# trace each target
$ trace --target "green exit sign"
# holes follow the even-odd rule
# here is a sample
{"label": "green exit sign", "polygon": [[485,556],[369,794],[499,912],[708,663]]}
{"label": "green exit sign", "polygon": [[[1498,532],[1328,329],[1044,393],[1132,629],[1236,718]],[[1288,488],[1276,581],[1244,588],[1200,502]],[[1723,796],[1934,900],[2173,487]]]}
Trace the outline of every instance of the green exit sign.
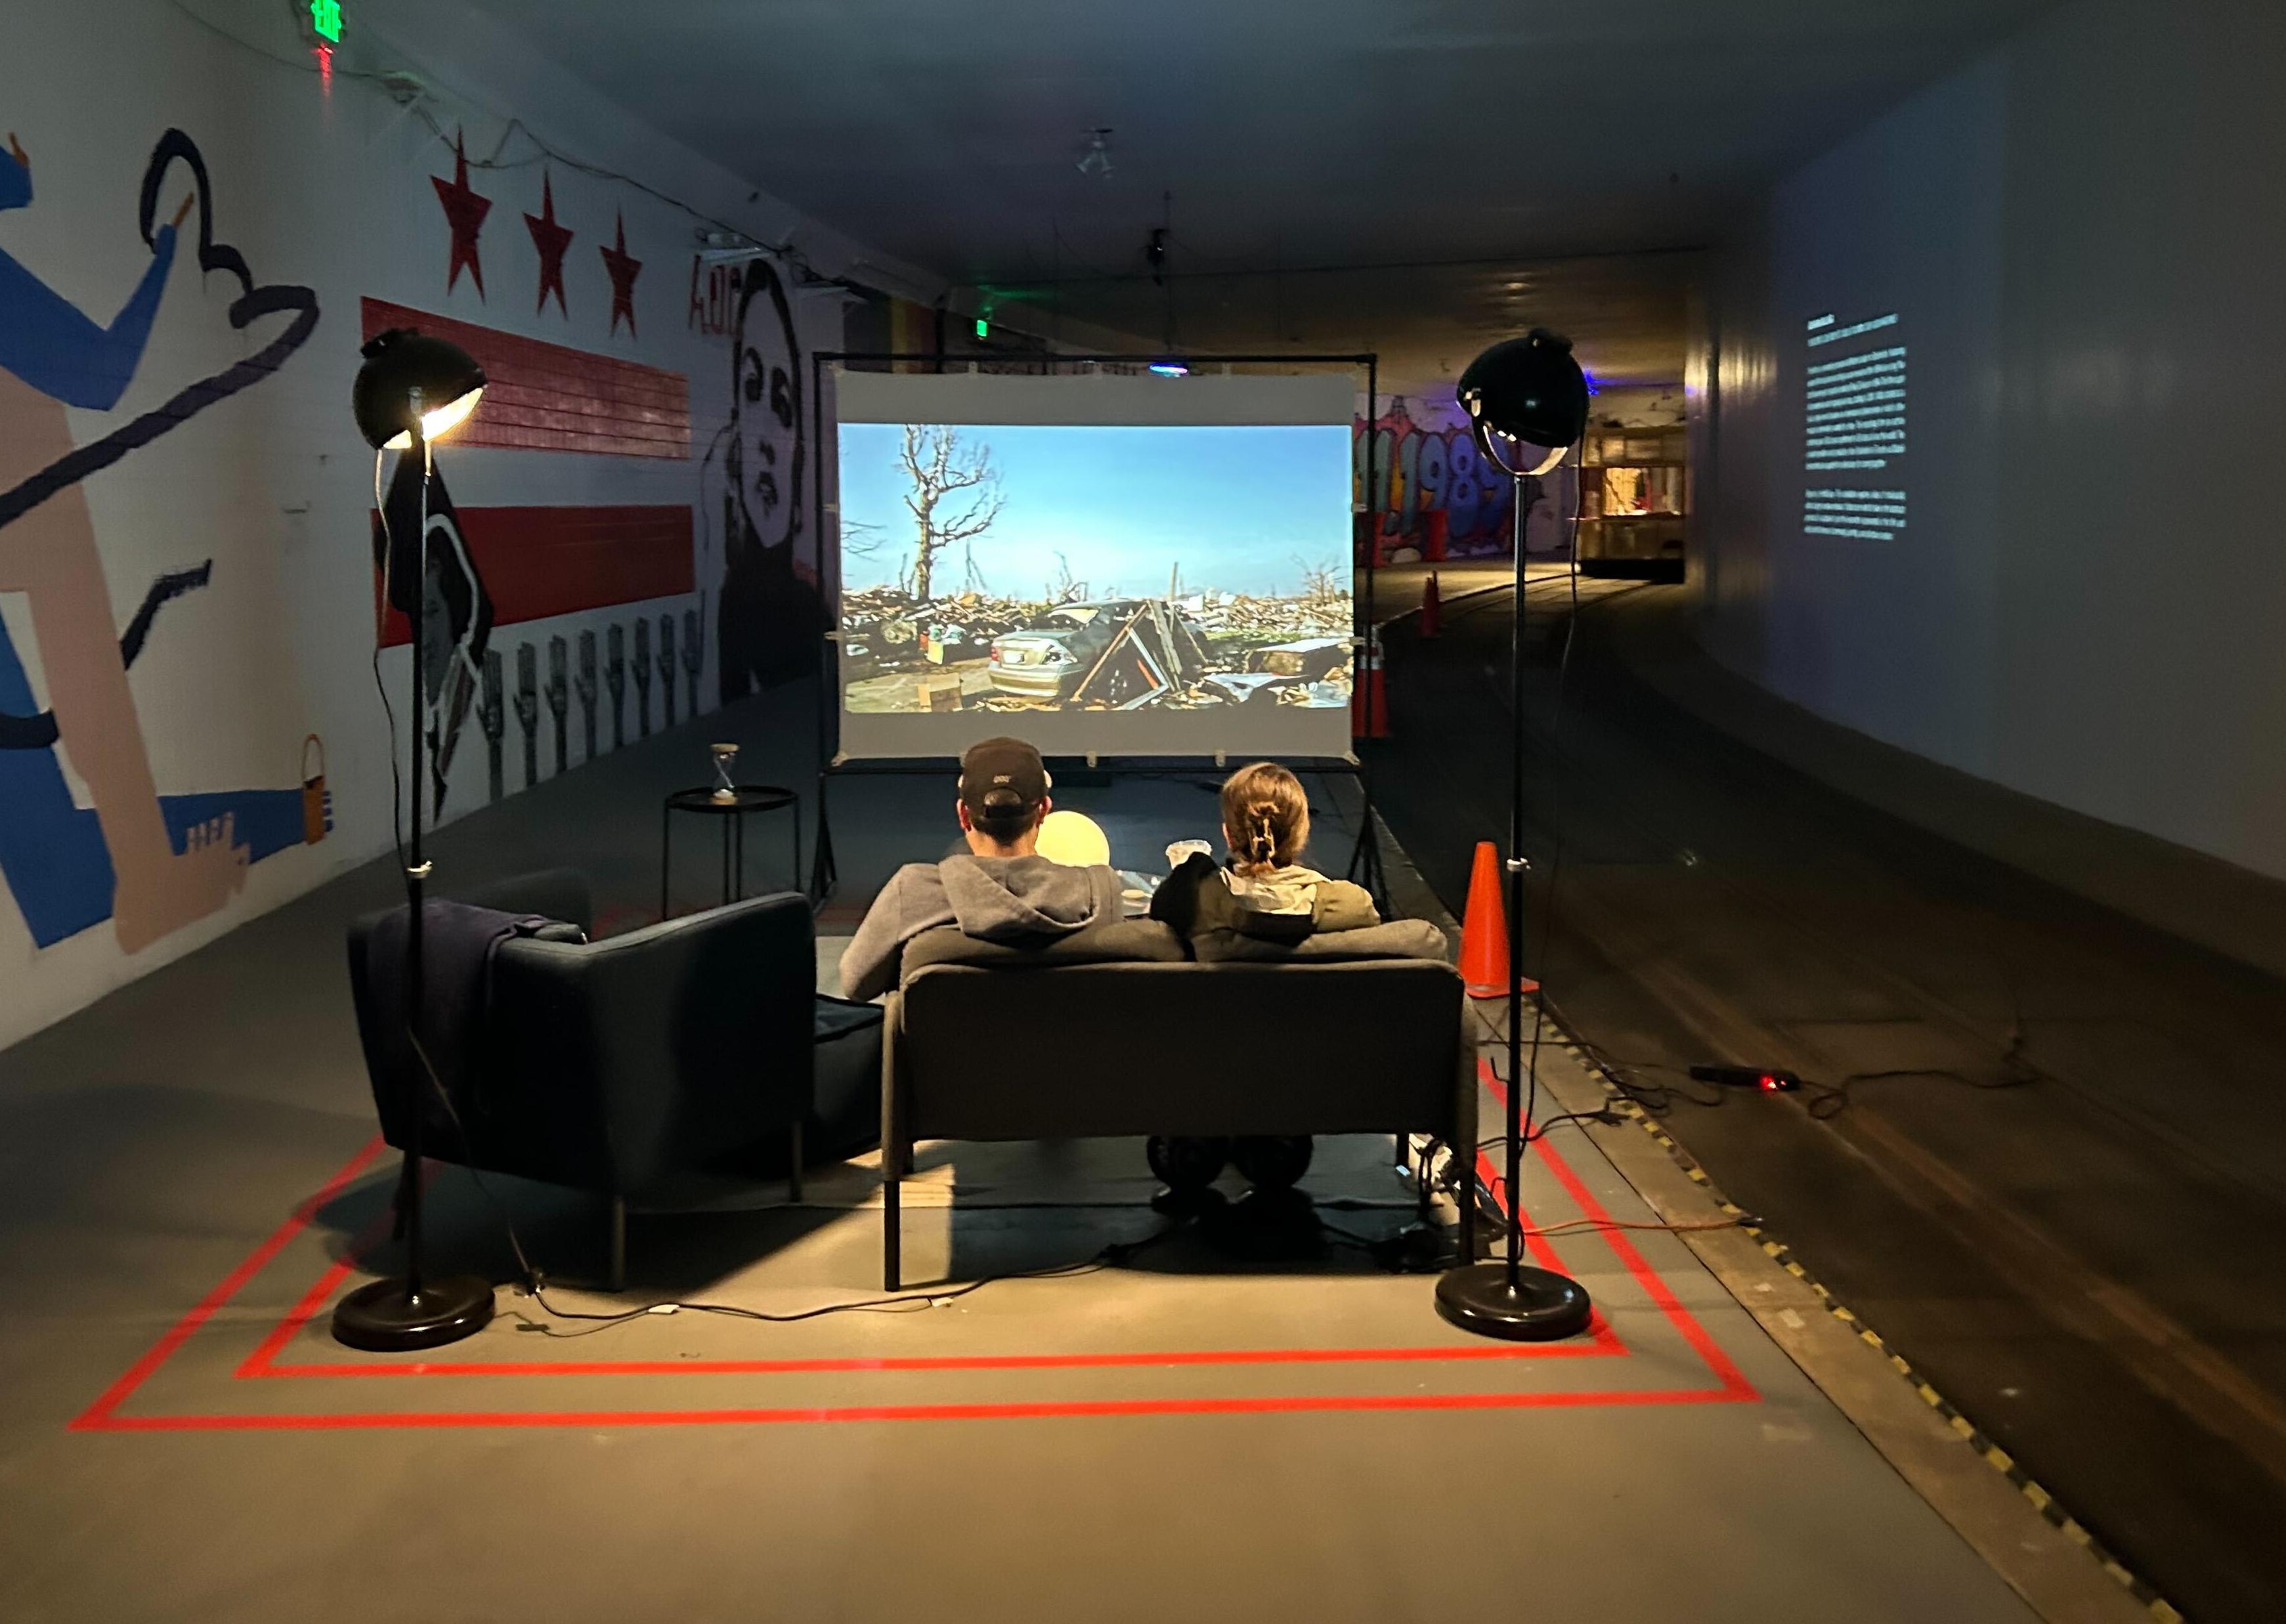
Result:
{"label": "green exit sign", "polygon": [[313,31],[320,37],[330,43],[338,43],[342,35],[343,12],[340,0],[311,0],[309,7]]}
{"label": "green exit sign", "polygon": [[989,325],[987,319],[980,317],[974,319],[974,328],[975,338],[983,339],[989,337]]}

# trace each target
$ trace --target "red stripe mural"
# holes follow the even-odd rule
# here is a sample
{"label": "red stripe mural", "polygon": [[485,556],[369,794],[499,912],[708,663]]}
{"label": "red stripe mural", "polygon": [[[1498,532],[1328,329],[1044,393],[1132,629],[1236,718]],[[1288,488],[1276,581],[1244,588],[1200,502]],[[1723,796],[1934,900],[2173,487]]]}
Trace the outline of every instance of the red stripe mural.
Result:
{"label": "red stripe mural", "polygon": [[367,340],[390,327],[410,327],[461,345],[483,365],[491,382],[477,413],[453,437],[457,446],[540,450],[688,460],[690,449],[689,390],[686,374],[503,332],[368,297],[362,300],[362,328]]}
{"label": "red stripe mural", "polygon": [[[692,514],[689,506],[458,507],[456,517],[471,560],[492,602],[494,625],[507,625],[691,592],[695,589]],[[388,609],[382,621],[382,643],[392,647],[409,642],[408,622],[400,611]],[[375,571],[375,602],[381,605],[381,577]],[[373,517],[377,554],[381,518]]]}

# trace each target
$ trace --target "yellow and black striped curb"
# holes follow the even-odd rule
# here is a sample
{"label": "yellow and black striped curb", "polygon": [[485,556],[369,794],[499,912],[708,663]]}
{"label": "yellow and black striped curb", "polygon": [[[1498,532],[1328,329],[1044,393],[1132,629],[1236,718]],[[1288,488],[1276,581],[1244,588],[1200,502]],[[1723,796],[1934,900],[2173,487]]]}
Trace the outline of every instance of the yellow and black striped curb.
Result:
{"label": "yellow and black striped curb", "polygon": [[1704,1188],[1725,1215],[1741,1220],[1738,1226],[1774,1261],[1813,1291],[1826,1310],[1886,1360],[1950,1428],[1990,1465],[2001,1472],[2052,1525],[2085,1550],[2163,1624],[2183,1624],[2183,1615],[2144,1580],[2135,1574],[2008,1454],[1966,1417],[1904,1359],[1808,1272],[1785,1245],[1771,1237],[1740,1208],[1728,1199],[1693,1158],[1667,1134],[1656,1117],[1643,1108],[1595,1057],[1558,1024],[1552,1011],[1545,1015],[1553,1041],[1599,1084],[1617,1114],[1636,1123],[1663,1148],[1693,1182]]}

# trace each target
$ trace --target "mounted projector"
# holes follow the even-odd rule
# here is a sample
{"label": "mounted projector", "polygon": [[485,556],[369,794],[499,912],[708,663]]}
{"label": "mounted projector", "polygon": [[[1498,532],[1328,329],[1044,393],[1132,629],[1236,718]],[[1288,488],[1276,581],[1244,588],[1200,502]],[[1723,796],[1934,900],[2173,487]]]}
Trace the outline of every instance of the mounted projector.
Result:
{"label": "mounted projector", "polygon": [[1076,167],[1081,173],[1100,180],[1108,180],[1115,171],[1107,139],[1113,132],[1110,127],[1097,127],[1089,131],[1089,145],[1084,155],[1078,160]]}
{"label": "mounted projector", "polygon": [[745,264],[760,258],[782,256],[789,251],[794,240],[792,233],[776,244],[765,246],[738,233],[718,230],[702,230],[697,234],[700,245],[698,254],[699,264],[711,266]]}

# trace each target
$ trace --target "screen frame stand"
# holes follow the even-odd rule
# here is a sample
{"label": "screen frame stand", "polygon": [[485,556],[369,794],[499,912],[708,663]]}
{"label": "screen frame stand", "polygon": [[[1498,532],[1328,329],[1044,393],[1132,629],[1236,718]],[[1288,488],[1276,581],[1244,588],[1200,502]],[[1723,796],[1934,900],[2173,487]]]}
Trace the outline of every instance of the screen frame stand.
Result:
{"label": "screen frame stand", "polygon": [[1377,693],[1372,682],[1381,654],[1375,580],[1379,550],[1380,511],[1376,500],[1377,398],[1377,353],[1365,357],[1368,398],[1362,434],[1363,475],[1357,510],[1364,521],[1364,589],[1357,608],[1363,635],[1353,638],[1352,695],[1362,696],[1363,729],[1352,728],[1352,749],[1359,758],[1357,777],[1363,803],[1358,832],[1344,877],[1368,891],[1383,918],[1390,915],[1386,871],[1379,839],[1369,759],[1366,753],[1374,740],[1376,710],[1384,712],[1379,718],[1385,725],[1385,690]]}
{"label": "screen frame stand", "polygon": [[[895,367],[910,362],[942,373],[953,367],[1011,366],[1041,371],[1098,365],[1144,367],[1170,360],[1167,353],[1044,354],[1036,356],[956,355],[937,351],[824,350],[810,353],[810,406],[817,477],[813,482],[813,530],[825,622],[817,642],[815,728],[816,758],[814,855],[807,889],[814,911],[824,910],[840,879],[831,832],[830,783],[840,774],[942,774],[950,763],[842,762],[839,758],[833,700],[837,690],[840,587],[838,544],[828,564],[824,406],[825,367],[855,362]],[[1375,584],[1379,522],[1376,496],[1378,353],[1187,353],[1174,357],[1189,367],[1242,365],[1305,367],[1346,366],[1367,375],[1361,504],[1366,519],[1364,587],[1353,612],[1352,695],[1364,694],[1370,723],[1369,653],[1377,647]],[[1293,763],[1300,770],[1351,775],[1360,785],[1360,824],[1345,876],[1368,891],[1385,917],[1389,911],[1386,871],[1377,830],[1371,769],[1353,726],[1351,761]],[[1162,758],[1145,767],[1090,757],[1088,771],[1142,777],[1194,772],[1201,769],[1168,766]],[[1354,518],[1351,540],[1353,560],[1358,543]],[[834,514],[839,527],[838,466]]]}

